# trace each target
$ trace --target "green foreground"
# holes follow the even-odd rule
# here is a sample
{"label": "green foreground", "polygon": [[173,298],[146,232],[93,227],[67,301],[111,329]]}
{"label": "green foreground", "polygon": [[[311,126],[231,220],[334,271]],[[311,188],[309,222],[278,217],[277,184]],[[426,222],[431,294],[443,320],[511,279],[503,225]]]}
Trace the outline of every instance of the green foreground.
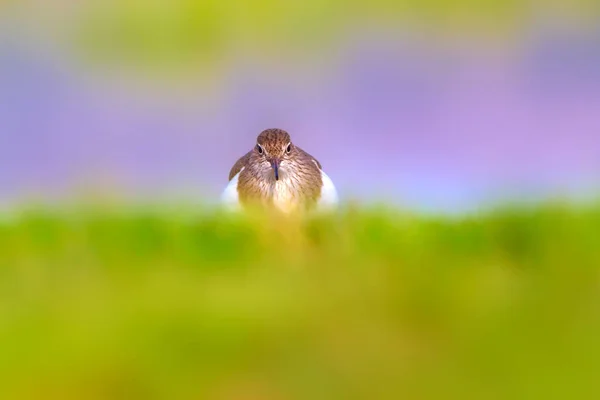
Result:
{"label": "green foreground", "polygon": [[347,209],[338,215],[295,222],[264,215],[233,218],[215,213],[204,215],[162,212],[132,214],[109,211],[89,211],[67,215],[33,212],[0,223],[0,399],[467,399],[600,398],[600,208],[575,208],[548,206],[535,209],[511,209],[463,219],[409,216],[389,211]]}

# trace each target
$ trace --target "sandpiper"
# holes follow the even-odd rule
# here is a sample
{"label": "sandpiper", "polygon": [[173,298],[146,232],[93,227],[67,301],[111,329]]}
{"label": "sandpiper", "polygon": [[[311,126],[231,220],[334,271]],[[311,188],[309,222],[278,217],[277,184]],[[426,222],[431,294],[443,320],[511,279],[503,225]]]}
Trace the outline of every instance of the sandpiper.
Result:
{"label": "sandpiper", "polygon": [[297,210],[332,210],[338,203],[338,196],[336,188],[317,160],[292,142],[290,136],[286,131],[279,129],[267,129],[259,134],[254,148],[239,159],[232,167],[229,174],[229,183],[222,194],[221,201],[227,208],[240,209],[250,204],[264,205],[287,213]]}

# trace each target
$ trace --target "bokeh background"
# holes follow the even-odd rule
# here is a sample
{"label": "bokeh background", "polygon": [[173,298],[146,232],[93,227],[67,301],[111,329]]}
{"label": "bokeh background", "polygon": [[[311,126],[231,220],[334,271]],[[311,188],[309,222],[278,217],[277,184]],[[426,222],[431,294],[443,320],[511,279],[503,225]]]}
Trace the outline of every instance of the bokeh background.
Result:
{"label": "bokeh background", "polygon": [[[0,400],[205,399],[209,400],[402,399],[600,399],[600,207],[551,202],[535,207],[502,207],[492,212],[453,216],[419,213],[412,210],[457,212],[506,200],[526,201],[544,198],[588,199],[598,194],[600,165],[600,7],[598,0],[205,0],[0,0]],[[333,215],[294,219],[259,212],[233,216],[200,207],[217,201],[234,161],[252,147],[259,131],[275,126],[289,131],[297,143],[319,159],[347,201],[390,202],[407,208],[345,207]]]}
{"label": "bokeh background", "polygon": [[55,201],[90,195],[142,200],[214,202],[225,185],[230,165],[253,145],[257,133],[273,126],[288,130],[298,144],[319,158],[345,199],[391,201],[420,209],[454,211],[505,198],[529,199],[544,196],[586,197],[597,190],[600,163],[600,6],[596,0],[429,0],[425,1],[285,0],[87,0],[3,0],[0,4],[0,193],[3,204],[26,201]]}

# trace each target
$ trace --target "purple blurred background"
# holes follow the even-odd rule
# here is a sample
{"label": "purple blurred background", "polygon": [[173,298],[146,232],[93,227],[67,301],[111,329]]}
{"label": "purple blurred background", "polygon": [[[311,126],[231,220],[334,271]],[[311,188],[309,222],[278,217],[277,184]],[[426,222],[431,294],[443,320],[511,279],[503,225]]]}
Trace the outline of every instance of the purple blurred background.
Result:
{"label": "purple blurred background", "polygon": [[124,195],[152,199],[182,198],[213,203],[226,184],[230,166],[253,145],[258,132],[273,127],[288,129],[296,143],[319,159],[345,199],[388,200],[418,209],[459,210],[502,197],[585,196],[598,189],[600,170],[600,30],[583,32],[558,25],[537,26],[510,46],[472,44],[439,46],[420,42],[418,37],[358,32],[340,44],[329,63],[307,59],[289,68],[282,64],[243,56],[221,69],[210,86],[190,81],[185,94],[150,82],[142,87],[88,69],[48,41],[21,34],[14,21],[4,20],[0,37],[0,193],[3,204],[33,197],[44,200],[61,199],[96,188],[117,190]]}

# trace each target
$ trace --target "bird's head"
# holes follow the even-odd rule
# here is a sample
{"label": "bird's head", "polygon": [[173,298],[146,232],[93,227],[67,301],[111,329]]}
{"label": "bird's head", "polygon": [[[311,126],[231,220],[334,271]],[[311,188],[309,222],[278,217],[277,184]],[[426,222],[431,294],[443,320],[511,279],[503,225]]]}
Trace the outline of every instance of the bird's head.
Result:
{"label": "bird's head", "polygon": [[260,168],[262,173],[266,176],[272,177],[276,180],[281,179],[281,165],[283,162],[285,168],[285,163],[291,160],[295,152],[295,148],[291,141],[290,135],[286,131],[279,129],[267,129],[260,133],[257,138],[257,142],[253,150],[253,157]]}

